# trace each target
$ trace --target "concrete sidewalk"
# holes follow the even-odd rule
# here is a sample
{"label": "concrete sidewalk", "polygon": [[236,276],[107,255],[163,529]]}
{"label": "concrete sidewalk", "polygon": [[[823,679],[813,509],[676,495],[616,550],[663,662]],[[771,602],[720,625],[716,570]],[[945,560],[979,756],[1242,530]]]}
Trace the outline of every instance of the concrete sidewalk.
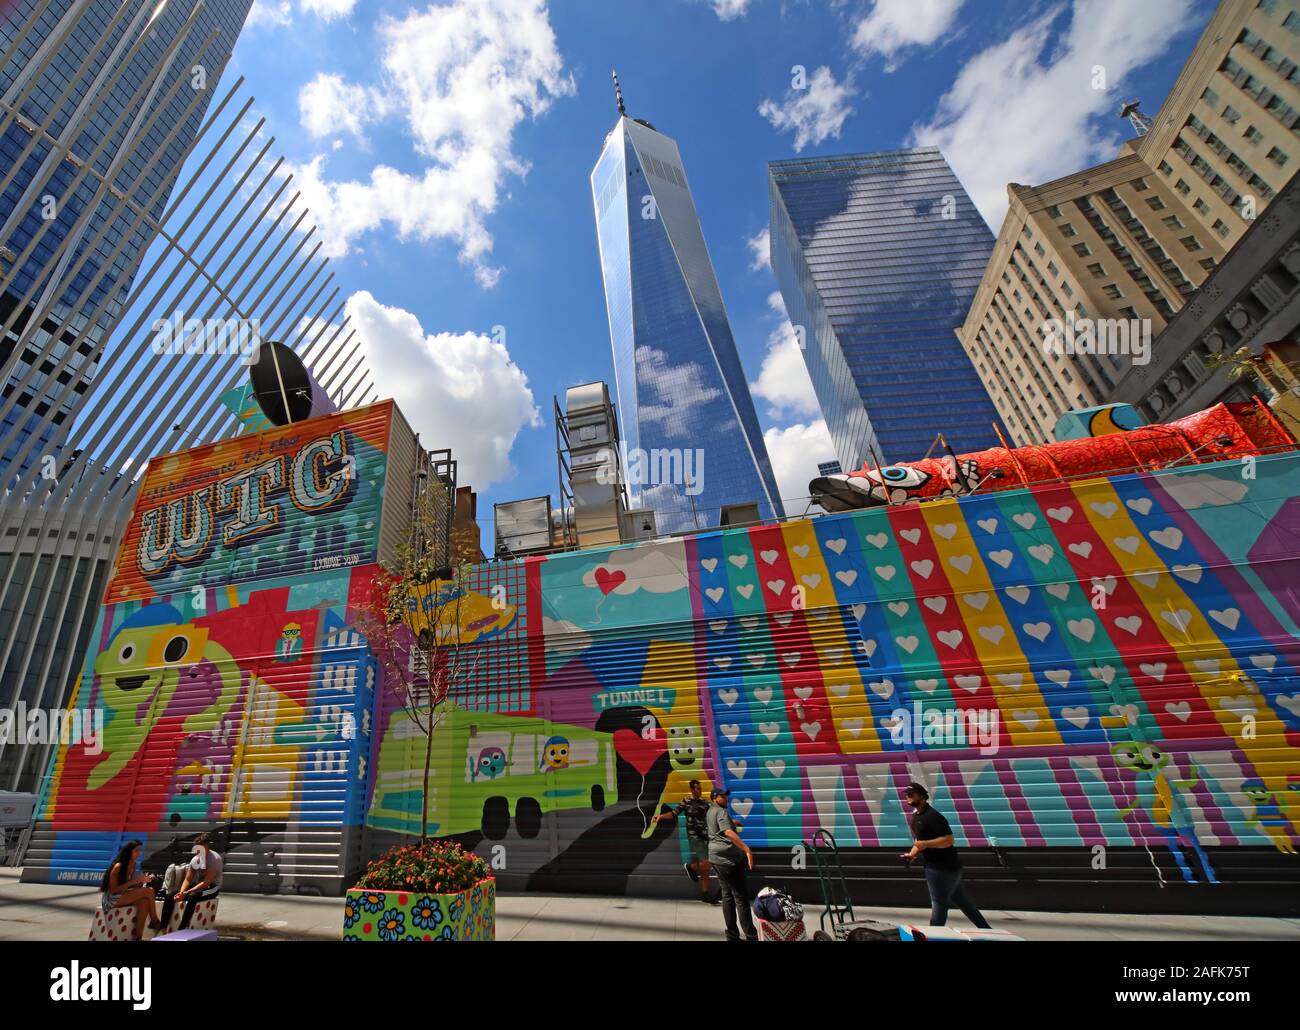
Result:
{"label": "concrete sidewalk", "polygon": [[[679,941],[716,941],[722,939],[722,912],[695,899],[683,900],[525,894],[497,898],[497,940],[535,941],[630,940]],[[1181,940],[1185,941],[1300,940],[1300,920],[1252,917],[1161,916],[1051,913],[986,910],[985,915],[994,926],[1012,931],[1030,940]],[[99,901],[98,891],[84,887],[18,883],[19,869],[4,868],[0,870],[0,940],[86,940],[92,914]],[[335,898],[225,894],[220,902],[218,928],[222,936],[256,940],[338,940],[341,935],[342,899]],[[858,914],[889,922],[926,923],[929,913],[921,909],[871,909]],[[817,927],[820,911],[810,908],[805,919],[810,932]],[[966,925],[957,916],[952,925]]]}

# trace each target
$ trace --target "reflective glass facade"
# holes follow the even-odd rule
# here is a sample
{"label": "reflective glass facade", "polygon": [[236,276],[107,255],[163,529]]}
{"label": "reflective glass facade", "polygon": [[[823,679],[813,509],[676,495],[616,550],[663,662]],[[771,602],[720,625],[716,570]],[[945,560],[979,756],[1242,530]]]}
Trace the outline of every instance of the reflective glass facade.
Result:
{"label": "reflective glass facade", "polygon": [[754,407],[675,141],[642,123],[624,116],[610,134],[591,177],[615,371],[615,385],[621,429],[626,446],[647,453],[656,472],[672,467],[666,460],[653,461],[655,454],[698,454],[703,465],[678,464],[683,473],[629,483],[634,505],[656,509],[661,532],[718,526],[722,505],[755,502],[765,520],[784,513]]}
{"label": "reflective glass facade", "polygon": [[[113,23],[121,5],[117,0],[90,0],[73,21],[66,20],[75,0],[52,0],[31,27],[23,28],[39,0],[17,0],[0,12],[0,54],[16,46],[15,56],[0,69],[0,244],[0,273],[5,279],[0,296],[0,325],[12,325],[0,341],[3,397],[19,393],[19,410],[37,395],[83,329],[90,327],[67,366],[56,374],[75,391],[55,411],[54,426],[64,421],[94,373],[94,353],[128,293],[137,266],[154,233],[138,225],[126,197],[159,219],[253,0],[209,0],[169,61],[164,57],[196,7],[196,0],[170,0],[165,4],[126,5],[126,14]],[[71,271],[88,251],[90,256],[57,297],[54,306],[14,360],[15,345],[57,271]],[[7,436],[18,418],[27,422],[0,460],[9,463],[42,419],[36,414],[11,410],[0,424],[0,436]],[[57,333],[60,340],[25,385],[29,371]],[[60,158],[50,137],[71,145],[71,155]],[[56,262],[55,254],[70,236],[70,258]],[[112,178],[109,195],[95,196],[105,176]],[[196,65],[203,69],[204,90],[194,90]],[[112,75],[124,60],[127,70],[113,83]],[[143,19],[132,26],[139,6],[148,6]],[[86,161],[95,173],[76,178]]]}
{"label": "reflective glass facade", "polygon": [[883,153],[770,162],[769,167],[771,261],[792,323],[803,330],[804,358],[843,469],[859,469],[865,460],[903,461],[923,458],[940,431],[957,452],[999,445],[992,425],[998,414],[954,331],[963,323],[993,248],[994,237],[939,151],[933,147]]}

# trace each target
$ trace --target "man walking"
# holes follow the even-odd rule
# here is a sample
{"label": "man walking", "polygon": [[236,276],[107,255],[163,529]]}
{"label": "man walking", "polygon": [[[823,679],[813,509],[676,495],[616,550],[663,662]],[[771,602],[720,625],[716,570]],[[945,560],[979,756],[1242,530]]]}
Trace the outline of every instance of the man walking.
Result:
{"label": "man walking", "polygon": [[[757,931],[750,908],[752,897],[747,880],[747,872],[753,869],[753,853],[740,837],[728,811],[728,792],[716,787],[711,794],[713,804],[708,808],[707,821],[709,859],[719,879],[727,940],[740,941],[740,928],[744,928],[745,940],[758,941]],[[736,924],[738,914],[740,927]]]}
{"label": "man walking", "polygon": [[718,904],[717,900],[709,891],[710,862],[709,858],[707,817],[710,807],[709,801],[703,798],[700,780],[692,779],[689,783],[690,795],[682,799],[681,803],[666,812],[654,816],[653,821],[657,823],[666,818],[675,818],[685,813],[686,835],[691,859],[683,864],[686,872],[693,881],[700,883],[701,901],[710,904]]}
{"label": "man walking", "polygon": [[923,856],[925,875],[932,904],[930,926],[945,926],[950,907],[957,906],[978,929],[990,929],[989,924],[967,895],[962,884],[962,868],[950,826],[945,817],[930,806],[928,790],[914,781],[904,788],[904,800],[913,809],[910,828],[915,842],[910,851],[900,857],[910,860]]}

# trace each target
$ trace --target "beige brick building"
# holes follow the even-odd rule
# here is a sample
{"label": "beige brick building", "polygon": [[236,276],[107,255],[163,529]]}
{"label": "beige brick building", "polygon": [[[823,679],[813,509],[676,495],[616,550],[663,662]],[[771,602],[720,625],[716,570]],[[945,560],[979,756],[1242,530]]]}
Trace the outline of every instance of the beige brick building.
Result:
{"label": "beige brick building", "polygon": [[1125,143],[1115,160],[1036,187],[1009,184],[1010,207],[966,322],[956,331],[1017,443],[1048,442],[1059,415],[1071,409],[1109,402],[1115,384],[1133,367],[1134,354],[1050,353],[1044,328],[1050,319],[1119,319],[1155,338],[1300,167],[1300,0],[1225,0],[1214,13],[1148,132]]}

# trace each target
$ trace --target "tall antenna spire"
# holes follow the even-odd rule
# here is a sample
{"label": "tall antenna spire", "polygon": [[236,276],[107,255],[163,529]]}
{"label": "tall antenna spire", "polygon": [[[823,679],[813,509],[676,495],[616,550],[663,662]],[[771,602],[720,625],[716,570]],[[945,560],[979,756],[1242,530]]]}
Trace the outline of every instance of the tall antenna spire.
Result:
{"label": "tall antenna spire", "polygon": [[1119,112],[1119,117],[1126,119],[1130,122],[1137,136],[1145,136],[1150,130],[1153,123],[1152,119],[1140,111],[1140,100],[1134,99],[1132,100],[1124,101]]}
{"label": "tall antenna spire", "polygon": [[617,107],[620,116],[626,116],[626,112],[619,82],[616,70],[613,70],[612,76],[616,99]]}

